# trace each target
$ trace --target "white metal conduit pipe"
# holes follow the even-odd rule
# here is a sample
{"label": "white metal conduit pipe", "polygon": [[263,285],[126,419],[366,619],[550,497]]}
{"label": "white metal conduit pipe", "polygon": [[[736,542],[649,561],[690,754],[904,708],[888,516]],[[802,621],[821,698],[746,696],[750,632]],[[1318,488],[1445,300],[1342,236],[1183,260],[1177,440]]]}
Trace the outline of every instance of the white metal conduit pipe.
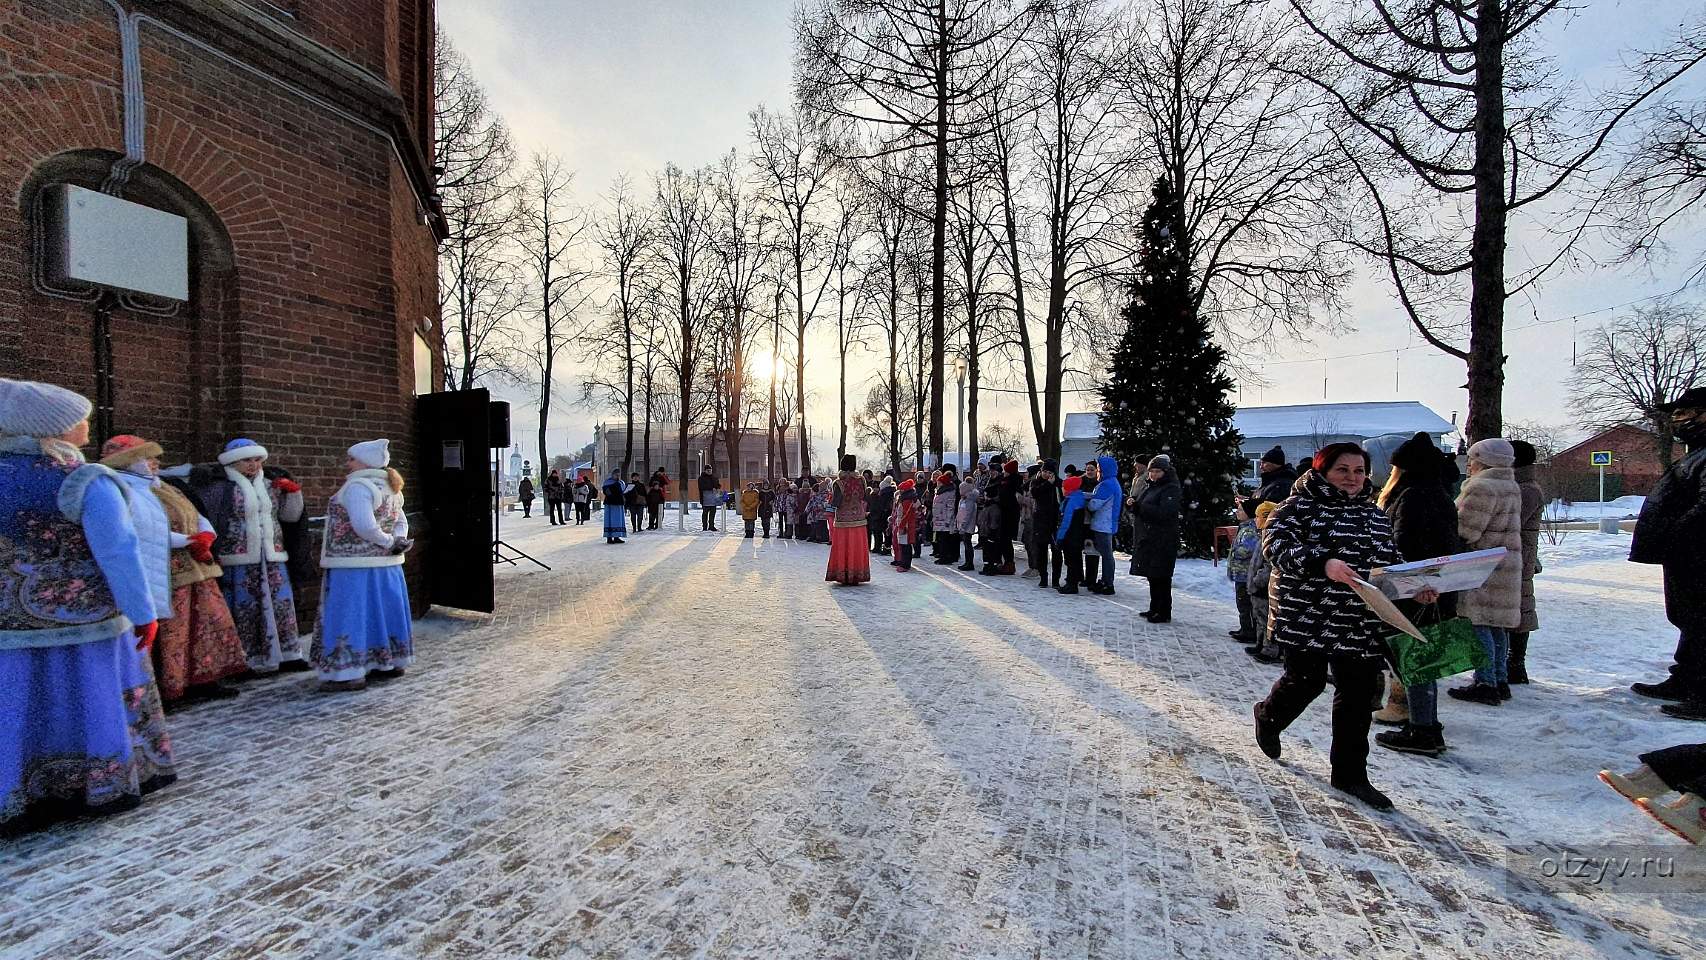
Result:
{"label": "white metal conduit pipe", "polygon": [[[293,95],[331,113],[383,139],[402,168],[408,168],[401,146],[391,132],[373,125],[362,118],[284,79],[237,58],[202,39],[147,14],[129,11],[117,0],[103,0],[115,13],[120,37],[123,80],[123,131],[126,160],[134,164],[146,163],[146,105],[140,50],[142,26],[147,25],[288,91]],[[431,205],[410,178],[411,193],[423,222],[431,222]]]}

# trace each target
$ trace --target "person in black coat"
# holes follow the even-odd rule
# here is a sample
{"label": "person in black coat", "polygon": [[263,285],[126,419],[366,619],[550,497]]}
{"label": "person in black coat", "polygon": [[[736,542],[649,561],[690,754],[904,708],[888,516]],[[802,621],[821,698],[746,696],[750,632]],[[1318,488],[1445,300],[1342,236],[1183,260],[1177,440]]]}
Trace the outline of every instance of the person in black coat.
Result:
{"label": "person in black coat", "polygon": [[564,483],[559,470],[551,470],[542,485],[549,520],[551,525],[560,525],[565,523],[562,506],[565,494]]}
{"label": "person in black coat", "polygon": [[[1391,521],[1394,542],[1405,561],[1417,561],[1459,552],[1457,508],[1448,490],[1444,473],[1446,457],[1426,433],[1419,433],[1392,452],[1391,473],[1378,501]],[[1444,751],[1443,730],[1437,718],[1437,683],[1431,682],[1404,689],[1394,682],[1394,700],[1401,698],[1407,703],[1408,717],[1400,730],[1377,734],[1376,743],[1400,752],[1437,756]],[[1430,595],[1396,601],[1396,605],[1412,623],[1427,624],[1456,616],[1456,594]],[[1431,596],[1433,603],[1421,602]]]}
{"label": "person in black coat", "polygon": [[1661,708],[1667,715],[1683,719],[1706,720],[1706,387],[1690,389],[1662,408],[1670,414],[1674,436],[1691,450],[1665,473],[1646,500],[1636,524],[1629,557],[1632,562],[1662,565],[1667,617],[1681,633],[1668,679],[1658,684],[1636,683],[1631,689],[1641,696],[1672,701]]}
{"label": "person in black coat", "polygon": [[1258,464],[1260,484],[1256,492],[1246,500],[1246,512],[1254,517],[1255,509],[1263,502],[1282,503],[1291,496],[1293,487],[1301,471],[1292,467],[1287,461],[1283,448],[1276,445],[1264,454]]}
{"label": "person in black coat", "polygon": [[1172,605],[1172,581],[1180,542],[1181,486],[1170,457],[1164,454],[1154,457],[1148,464],[1148,483],[1134,505],[1142,532],[1135,548],[1136,572],[1148,580],[1151,606],[1140,615],[1151,622],[1160,624],[1170,622]]}
{"label": "person in black coat", "polygon": [[530,518],[531,506],[535,498],[534,486],[531,478],[523,477],[518,484],[518,498],[523,508],[525,518]]}
{"label": "person in black coat", "polygon": [[885,476],[877,485],[871,488],[867,496],[868,527],[872,552],[880,554],[888,553],[890,549],[889,538],[889,524],[892,513],[895,493],[893,477]]}
{"label": "person in black coat", "polygon": [[1027,491],[1033,502],[1031,545],[1027,548],[1036,559],[1041,571],[1038,587],[1047,588],[1060,585],[1063,555],[1055,542],[1055,535],[1061,519],[1061,502],[1056,478],[1057,460],[1045,459]]}
{"label": "person in black coat", "polygon": [[1334,443],[1320,450],[1311,470],[1298,479],[1291,497],[1274,512],[1263,540],[1264,554],[1275,570],[1270,590],[1272,634],[1285,653],[1284,671],[1266,699],[1254,707],[1255,735],[1261,751],[1276,761],[1282,753],[1280,734],[1324,691],[1329,668],[1334,678],[1330,783],[1336,788],[1378,809],[1391,809],[1391,800],[1370,784],[1367,777],[1368,733],[1386,654],[1387,627],[1348,585],[1377,567],[1401,562],[1388,515],[1374,502],[1367,451],[1352,443]]}

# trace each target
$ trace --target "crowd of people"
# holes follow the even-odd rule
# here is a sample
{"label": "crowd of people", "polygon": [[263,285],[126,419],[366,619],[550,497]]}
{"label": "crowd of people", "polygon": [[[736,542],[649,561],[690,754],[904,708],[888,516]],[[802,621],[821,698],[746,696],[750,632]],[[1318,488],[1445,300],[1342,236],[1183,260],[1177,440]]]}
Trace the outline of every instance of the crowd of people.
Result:
{"label": "crowd of people", "polygon": [[[1391,800],[1368,781],[1371,725],[1389,725],[1372,742],[1395,752],[1437,757],[1447,750],[1436,681],[1406,686],[1390,666],[1389,626],[1350,586],[1377,567],[1499,547],[1507,552],[1489,577],[1476,589],[1443,595],[1429,591],[1396,603],[1415,625],[1463,619],[1471,626],[1485,662],[1468,681],[1445,690],[1452,700],[1477,707],[1502,707],[1528,679],[1528,637],[1540,626],[1534,596],[1544,495],[1534,476],[1537,451],[1524,441],[1489,437],[1450,457],[1425,433],[1394,450],[1383,486],[1374,485],[1369,453],[1356,443],[1332,443],[1295,466],[1278,446],[1260,458],[1260,484],[1236,503],[1237,528],[1227,569],[1235,589],[1238,627],[1228,632],[1256,659],[1282,669],[1269,695],[1254,707],[1256,739],[1263,752],[1278,760],[1283,731],[1333,683],[1331,784],[1377,809],[1390,809]],[[906,572],[930,550],[932,562],[994,577],[1025,575],[1062,594],[1114,594],[1116,545],[1130,549],[1132,575],[1147,580],[1149,602],[1141,616],[1158,625],[1172,621],[1172,582],[1181,536],[1181,486],[1171,457],[1158,454],[1122,474],[1115,458],[1104,456],[1081,467],[1045,459],[1029,465],[998,455],[963,472],[951,464],[929,471],[862,471],[846,456],[836,476],[749,482],[735,501],[748,537],[778,537],[831,545],[826,580],[850,585],[869,581],[869,555],[886,555],[896,571]],[[1695,450],[1661,482],[1636,528],[1631,560],[1664,565],[1668,613],[1682,633],[1670,678],[1659,684],[1634,684],[1635,693],[1663,700],[1666,716],[1706,720],[1706,493],[1706,391],[1696,390],[1673,403],[1676,436]],[[1698,842],[1701,830],[1699,749],[1642,757],[1647,765],[1626,777],[1604,776],[1622,791],[1648,790],[1662,769],[1678,800],[1644,803],[1664,823]],[[702,484],[708,530],[717,498]]]}
{"label": "crowd of people", "polygon": [[0,833],[11,833],[67,816],[127,809],[177,777],[165,714],[198,702],[236,697],[239,681],[266,674],[316,671],[323,692],[349,691],[400,677],[413,658],[411,616],[402,563],[411,546],[400,475],[391,466],[388,440],[357,442],[347,451],[345,480],[326,504],[317,618],[311,640],[299,630],[293,582],[308,576],[302,487],[252,438],[230,440],[213,463],[162,468],[162,445],[135,435],[114,436],[101,445],[99,463],[86,461],[91,404],[85,397],[51,384],[0,379],[0,692]]}

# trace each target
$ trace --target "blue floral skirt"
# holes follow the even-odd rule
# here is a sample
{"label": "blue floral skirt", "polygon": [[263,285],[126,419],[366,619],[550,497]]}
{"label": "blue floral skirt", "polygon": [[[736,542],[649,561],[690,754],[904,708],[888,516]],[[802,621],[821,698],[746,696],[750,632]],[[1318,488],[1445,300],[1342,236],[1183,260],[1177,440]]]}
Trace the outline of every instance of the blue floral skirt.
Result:
{"label": "blue floral skirt", "polygon": [[172,749],[147,653],[135,651],[135,637],[128,631],[114,639],[57,647],[0,651],[0,754],[0,829],[18,825],[27,814],[50,819],[69,814],[104,811],[132,805],[141,795],[176,780]]}
{"label": "blue floral skirt", "polygon": [[242,643],[248,667],[257,672],[269,672],[277,669],[281,661],[302,659],[303,655],[292,588],[284,564],[275,562],[225,566],[219,582]]}
{"label": "blue floral skirt", "polygon": [[412,621],[406,582],[401,565],[384,567],[327,569],[323,575],[316,636],[311,659],[323,681],[334,682],[364,679],[369,671],[386,671],[406,667],[412,662]]}

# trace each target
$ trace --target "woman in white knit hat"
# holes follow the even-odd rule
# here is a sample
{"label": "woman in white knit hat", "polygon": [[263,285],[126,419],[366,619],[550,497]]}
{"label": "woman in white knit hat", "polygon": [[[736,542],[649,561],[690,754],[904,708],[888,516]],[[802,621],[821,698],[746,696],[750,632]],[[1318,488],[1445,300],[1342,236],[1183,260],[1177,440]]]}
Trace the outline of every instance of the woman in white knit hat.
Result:
{"label": "woman in white knit hat", "polygon": [[404,507],[402,475],[389,468],[389,440],[359,442],[348,449],[349,476],[328,504],[321,562],[323,577],[317,629],[312,658],[325,691],[349,691],[401,676],[413,657],[409,598],[403,571],[404,554],[411,547]]}
{"label": "woman in white knit hat", "polygon": [[176,779],[159,698],[146,660],[158,619],[133,522],[119,481],[109,468],[85,464],[79,447],[88,442],[89,400],[54,385],[0,379],[0,553],[0,711],[0,836],[68,815],[110,812],[134,807],[145,793]]}

